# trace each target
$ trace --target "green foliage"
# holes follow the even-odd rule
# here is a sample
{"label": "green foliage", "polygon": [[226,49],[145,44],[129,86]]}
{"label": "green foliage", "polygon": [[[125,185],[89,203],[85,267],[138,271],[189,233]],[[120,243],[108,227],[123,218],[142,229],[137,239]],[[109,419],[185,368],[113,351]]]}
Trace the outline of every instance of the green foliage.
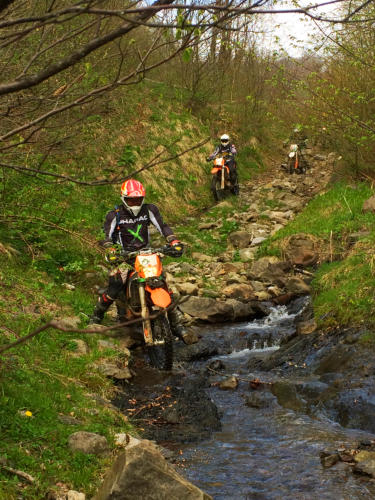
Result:
{"label": "green foliage", "polygon": [[125,167],[132,167],[136,163],[140,150],[139,146],[133,146],[128,144],[124,147],[121,155],[118,161],[118,166]]}

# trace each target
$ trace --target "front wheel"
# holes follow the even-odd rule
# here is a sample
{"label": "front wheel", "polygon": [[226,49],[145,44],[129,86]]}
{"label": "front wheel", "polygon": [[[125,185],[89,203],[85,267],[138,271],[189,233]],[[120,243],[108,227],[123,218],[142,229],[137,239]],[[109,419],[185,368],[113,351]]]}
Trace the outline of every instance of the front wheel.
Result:
{"label": "front wheel", "polygon": [[151,365],[156,368],[162,370],[169,371],[172,369],[173,361],[173,337],[168,319],[165,315],[161,315],[152,321],[153,344],[146,346],[147,353]]}
{"label": "front wheel", "polygon": [[213,194],[215,201],[222,201],[226,196],[226,189],[221,189],[221,180],[219,176],[217,175],[213,175],[211,181],[211,190]]}

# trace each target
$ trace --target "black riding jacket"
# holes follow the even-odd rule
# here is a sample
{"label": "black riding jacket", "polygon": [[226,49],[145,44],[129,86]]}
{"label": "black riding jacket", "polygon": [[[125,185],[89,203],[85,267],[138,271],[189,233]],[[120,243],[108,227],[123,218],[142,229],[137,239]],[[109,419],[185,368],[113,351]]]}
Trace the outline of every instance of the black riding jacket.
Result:
{"label": "black riding jacket", "polygon": [[122,205],[116,209],[107,213],[104,225],[104,230],[107,240],[111,240],[112,242],[121,244],[124,250],[129,251],[134,251],[149,246],[149,236],[148,225],[153,224],[162,235],[168,240],[172,239],[173,233],[172,229],[164,222],[157,206],[150,204],[144,204],[136,217]]}

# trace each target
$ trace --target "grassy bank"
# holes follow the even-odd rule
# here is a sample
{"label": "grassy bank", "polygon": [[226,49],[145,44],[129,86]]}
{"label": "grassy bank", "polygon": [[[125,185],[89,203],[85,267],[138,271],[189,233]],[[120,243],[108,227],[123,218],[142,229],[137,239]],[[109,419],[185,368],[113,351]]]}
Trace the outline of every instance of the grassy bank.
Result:
{"label": "grassy bank", "polygon": [[374,264],[375,214],[362,212],[363,202],[373,194],[371,187],[366,183],[352,184],[340,183],[332,186],[325,192],[313,199],[293,221],[262,245],[261,254],[281,254],[282,241],[288,236],[298,233],[309,233],[319,239],[323,263],[319,267],[312,282],[315,315],[319,325],[323,327],[330,327],[340,325],[374,325],[375,307],[373,296],[375,285]]}

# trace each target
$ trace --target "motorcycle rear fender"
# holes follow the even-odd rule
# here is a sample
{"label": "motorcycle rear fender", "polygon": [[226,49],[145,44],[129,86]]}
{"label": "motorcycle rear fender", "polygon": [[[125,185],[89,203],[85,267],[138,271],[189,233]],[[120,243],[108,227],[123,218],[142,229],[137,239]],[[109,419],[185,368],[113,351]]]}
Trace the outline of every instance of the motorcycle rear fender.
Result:
{"label": "motorcycle rear fender", "polygon": [[172,302],[171,297],[168,291],[163,288],[151,288],[150,286],[146,285],[145,290],[150,294],[153,304],[159,307],[164,308],[168,307]]}

